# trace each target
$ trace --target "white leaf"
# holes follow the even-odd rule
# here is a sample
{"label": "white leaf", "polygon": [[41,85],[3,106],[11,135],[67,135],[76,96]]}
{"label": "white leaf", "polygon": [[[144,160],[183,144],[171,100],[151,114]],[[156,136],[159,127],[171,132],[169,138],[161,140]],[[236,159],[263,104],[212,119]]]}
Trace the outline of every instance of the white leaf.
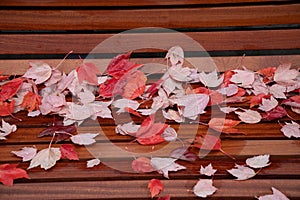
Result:
{"label": "white leaf", "polygon": [[214,175],[217,170],[215,169],[213,169],[211,162],[208,166],[204,167],[201,165],[200,172],[200,174],[207,175],[205,176],[210,176]]}
{"label": "white leaf", "polygon": [[187,168],[183,166],[176,163],[174,162],[178,159],[168,158],[163,158],[155,157],[151,159],[151,165],[158,173],[163,174],[165,178],[169,178],[168,173],[170,171],[177,171],[182,170]]}
{"label": "white leaf", "polygon": [[218,77],[218,74],[216,70],[213,71],[208,73],[202,72],[199,74],[199,78],[202,83],[206,86],[209,87],[216,87],[218,86],[223,82],[224,76]]}
{"label": "white leaf", "polygon": [[35,84],[40,84],[44,82],[49,79],[52,73],[52,69],[51,68],[48,64],[44,63],[38,63],[30,62],[31,69],[30,67],[23,76],[24,77],[28,78],[35,79]]}
{"label": "white leaf", "polygon": [[140,125],[137,125],[132,122],[130,122],[128,123],[120,125],[122,124],[118,124],[116,128],[115,127],[115,132],[120,134],[123,135],[133,135],[137,132],[140,127]]}
{"label": "white leaf", "polygon": [[22,161],[24,162],[29,161],[34,157],[35,157],[36,153],[37,153],[37,149],[32,147],[23,147],[22,150],[16,151],[11,151],[11,153],[12,153],[19,157],[22,157]]}
{"label": "white leaf", "polygon": [[36,111],[28,112],[27,116],[30,117],[35,117],[40,115],[42,113],[38,110],[34,110]]}
{"label": "white leaf", "polygon": [[116,112],[119,113],[126,112],[125,108],[130,108],[134,110],[135,110],[139,107],[140,103],[134,100],[124,99],[119,99],[115,101],[111,104],[115,107],[120,109]]}
{"label": "white leaf", "polygon": [[95,98],[95,96],[92,92],[88,90],[84,90],[84,91],[79,92],[77,95],[80,100],[80,101],[82,104],[86,104],[94,102]]}
{"label": "white leaf", "polygon": [[243,109],[244,112],[235,111],[235,112],[238,116],[240,120],[246,123],[248,123],[252,124],[260,122],[262,118],[259,112],[253,110],[247,109]]}
{"label": "white leaf", "polygon": [[102,162],[97,158],[89,160],[87,162],[87,168],[91,168],[100,164]]}
{"label": "white leaf", "polygon": [[2,127],[0,127],[0,140],[6,140],[5,136],[7,136],[13,132],[15,132],[17,129],[16,125],[10,125],[10,124],[6,122],[2,119]]}
{"label": "white leaf", "polygon": [[81,145],[89,145],[94,143],[97,141],[94,138],[100,134],[95,133],[97,134],[87,133],[83,133],[85,134],[78,134],[74,136],[73,136],[70,138],[73,143]]}
{"label": "white leaf", "polygon": [[233,112],[237,110],[239,108],[229,107],[223,107],[219,109],[221,110],[221,111],[227,114],[231,112]]}
{"label": "white leaf", "polygon": [[88,104],[89,109],[91,114],[91,118],[94,120],[96,120],[97,117],[106,118],[113,118],[111,112],[111,111],[108,106],[111,104],[111,101],[108,102],[96,101],[93,103]]}
{"label": "white leaf", "polygon": [[292,122],[292,123],[285,122],[287,123],[281,128],[281,132],[287,137],[289,138],[293,137],[298,138],[300,137],[300,125],[297,123],[293,121]]}
{"label": "white leaf", "polygon": [[200,197],[205,198],[210,195],[211,195],[216,192],[217,188],[212,185],[212,183],[213,183],[211,179],[199,179],[199,180],[195,186],[193,187],[193,191],[196,196]]}
{"label": "white leaf", "polygon": [[286,197],[283,193],[276,189],[277,188],[272,187],[272,190],[273,194],[271,195],[267,195],[261,196],[256,199],[260,200],[288,200],[290,199]]}
{"label": "white leaf", "polygon": [[78,105],[72,102],[68,102],[68,111],[65,116],[65,117],[70,119],[79,121],[84,120],[90,117],[91,116],[90,107],[87,105]]}
{"label": "white leaf", "polygon": [[269,89],[270,94],[272,94],[275,98],[286,99],[286,95],[284,94],[286,91],[286,87],[285,87],[281,85],[276,84],[272,85]]}
{"label": "white leaf", "polygon": [[179,46],[174,46],[169,49],[167,55],[166,53],[166,58],[170,60],[170,61],[173,66],[179,64],[183,64],[184,57],[184,53],[183,49]]}
{"label": "white leaf", "polygon": [[232,70],[236,73],[231,77],[230,81],[238,84],[242,87],[253,87],[250,85],[252,85],[255,79],[255,73],[252,71],[245,69],[247,70]]}
{"label": "white leaf", "polygon": [[175,65],[177,66],[173,66],[168,69],[168,72],[171,78],[177,81],[184,82],[190,81],[193,79],[190,76],[192,73],[191,69],[187,67],[183,67],[180,65]]}
{"label": "white leaf", "polygon": [[262,168],[267,166],[270,165],[269,160],[270,155],[266,154],[267,155],[263,155],[255,156],[251,158],[246,159],[246,163],[249,167],[256,168]]}
{"label": "white leaf", "polygon": [[260,105],[258,109],[262,110],[266,112],[270,111],[271,110],[277,106],[278,104],[278,102],[272,95],[270,99],[266,99],[264,98],[262,99],[262,103]]}
{"label": "white leaf", "polygon": [[296,83],[297,82],[293,79],[296,79],[299,73],[299,71],[295,69],[290,69],[291,65],[292,64],[281,64],[276,70],[274,74],[274,81],[275,81],[280,84],[287,85],[292,85]]}
{"label": "white leaf", "polygon": [[228,86],[217,90],[218,92],[224,95],[229,96],[236,95],[234,94],[238,93],[238,86],[234,84],[229,84]]}
{"label": "white leaf", "polygon": [[170,109],[166,112],[165,110],[162,110],[163,116],[167,119],[176,121],[178,123],[184,122],[184,117],[181,116],[178,111],[177,111]]}
{"label": "white leaf", "polygon": [[56,161],[60,160],[61,156],[61,153],[59,148],[47,148],[38,152],[32,160],[31,159],[30,166],[27,168],[30,169],[36,167],[40,165],[41,167],[42,168],[46,170],[52,167],[56,164]]}
{"label": "white leaf", "polygon": [[176,141],[177,137],[177,133],[174,128],[173,128],[169,126],[164,130],[163,134],[162,132],[162,137],[163,137],[165,141],[171,142],[172,141]]}
{"label": "white leaf", "polygon": [[255,176],[256,174],[254,170],[248,167],[243,166],[235,164],[237,165],[234,166],[236,167],[230,170],[227,170],[229,173],[236,177],[238,178],[235,180],[246,180]]}

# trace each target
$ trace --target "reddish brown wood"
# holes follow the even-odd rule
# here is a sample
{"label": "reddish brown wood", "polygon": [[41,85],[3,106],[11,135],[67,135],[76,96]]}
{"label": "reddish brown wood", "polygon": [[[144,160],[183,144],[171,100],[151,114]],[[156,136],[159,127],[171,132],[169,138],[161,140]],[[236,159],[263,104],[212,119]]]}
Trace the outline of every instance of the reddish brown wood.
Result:
{"label": "reddish brown wood", "polygon": [[206,8],[187,8],[165,9],[147,9],[125,10],[0,10],[0,29],[3,30],[96,30],[119,30],[130,29],[140,27],[150,27],[181,28],[200,28],[209,27],[244,26],[279,25],[280,24],[296,24],[300,22],[300,16],[299,12],[300,6],[299,4],[275,6],[277,5],[256,6],[228,7]]}

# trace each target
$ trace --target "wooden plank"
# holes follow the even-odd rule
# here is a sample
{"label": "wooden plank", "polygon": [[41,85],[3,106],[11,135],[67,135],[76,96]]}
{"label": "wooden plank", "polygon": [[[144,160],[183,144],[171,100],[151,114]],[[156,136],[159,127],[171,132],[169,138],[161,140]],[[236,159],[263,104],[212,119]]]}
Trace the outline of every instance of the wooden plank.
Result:
{"label": "wooden plank", "polygon": [[[135,157],[133,156],[139,157],[140,155],[157,156],[168,156],[171,151],[178,147],[183,147],[179,142],[167,143],[162,143],[154,146],[148,146],[140,145],[136,143],[125,142],[116,142],[112,143],[96,143],[93,145],[88,146],[87,150],[85,146],[76,147],[76,151],[77,151],[80,159],[90,159],[94,157],[89,152],[101,152],[101,159],[105,159],[109,161],[119,159],[131,159]],[[269,154],[274,156],[285,157],[289,156],[292,157],[298,157],[300,154],[300,141],[294,140],[222,140],[222,149],[229,154],[238,157],[255,156],[253,155]],[[20,160],[9,152],[14,151],[21,149],[26,145],[8,145],[2,144],[0,148],[2,155],[0,159],[0,162],[16,162]],[[213,151],[206,156],[211,157],[224,157],[224,153]],[[48,144],[36,144],[35,146],[40,150],[48,147]],[[124,151],[129,152],[127,155],[121,153]],[[61,145],[53,144],[53,147]]]}
{"label": "wooden plank", "polygon": [[[150,199],[150,194],[147,185],[150,180],[120,180],[116,181],[95,181],[75,182],[36,183],[16,184],[14,187],[0,186],[1,190],[0,197],[2,199],[60,199],[63,197],[65,199],[132,199],[130,198],[139,199]],[[252,199],[256,196],[271,194],[271,187],[274,187],[281,191],[292,199],[296,199],[300,197],[299,185],[300,181],[299,179],[292,180],[268,179],[254,179],[246,181],[222,180],[215,180],[214,185],[219,189],[210,199],[220,198],[241,199]],[[196,184],[197,180],[161,180],[165,187],[160,196],[169,195],[176,198],[192,199],[196,198],[192,191],[193,186]]]}
{"label": "wooden plank", "polygon": [[124,1],[114,0],[107,1],[105,0],[85,0],[84,2],[80,0],[53,0],[49,1],[27,0],[18,1],[20,0],[3,0],[0,2],[0,6],[40,6],[44,7],[55,6],[81,7],[96,6],[106,7],[125,6],[123,7],[131,6],[135,7],[136,6],[161,6],[166,5],[170,6],[171,5],[175,6],[186,5],[196,5],[207,4],[242,3],[252,3],[275,2],[287,2],[290,0],[212,0],[214,1],[208,0],[200,0],[202,1],[194,0],[167,0],[163,1],[157,0],[142,0],[144,1],[136,0],[122,0]]}
{"label": "wooden plank", "polygon": [[[87,53],[91,52],[97,45],[106,40],[118,42],[126,41],[126,45],[116,46],[113,48],[102,50],[98,49],[97,53],[121,53],[127,50],[135,50],[138,44],[139,49],[142,47],[149,47],[149,43],[151,46],[160,47],[156,49],[168,49],[172,46],[179,45],[186,51],[216,51],[239,50],[263,50],[286,49],[300,49],[300,29],[292,29],[290,30],[268,30],[246,31],[232,31],[200,32],[166,33],[139,33],[123,34],[119,35],[117,40],[115,34],[2,34],[0,38],[0,54],[65,54],[72,50],[74,54]],[[200,49],[197,45],[193,44],[196,42],[203,46],[204,49]],[[115,39],[108,39],[113,37]]]}
{"label": "wooden plank", "polygon": [[130,29],[138,27],[152,27],[179,28],[196,28],[238,26],[257,26],[287,24],[298,24],[300,21],[300,4],[291,4],[278,6],[274,5],[256,6],[228,7],[206,8],[187,8],[165,9],[147,9],[125,10],[36,10],[0,10],[0,30],[96,30],[119,30]]}
{"label": "wooden plank", "polygon": [[[289,55],[267,56],[249,56],[244,56],[216,57],[194,57],[186,58],[186,62],[192,63],[193,66],[198,67],[199,71],[204,71],[207,67],[208,71],[214,65],[219,72],[240,68],[241,66],[245,66],[249,69],[256,71],[262,68],[273,66],[277,67],[281,64],[286,63],[291,63],[293,68],[300,68],[300,55]],[[23,75],[29,67],[29,62],[43,61],[54,67],[60,63],[61,59],[47,59],[39,60],[35,59],[27,60],[20,60],[0,60],[0,70],[2,74],[11,75]],[[59,69],[67,73],[79,66],[83,61],[79,59],[67,59],[60,65]],[[166,64],[165,59],[161,58],[137,58],[135,59],[130,59],[134,62],[145,64],[149,63],[153,63]],[[85,62],[92,62],[96,64],[103,73],[111,59],[100,59],[96,60],[90,59],[86,59]],[[151,68],[151,72],[161,70],[161,66],[152,66],[156,68]],[[147,70],[143,68],[143,72],[147,72]],[[210,63],[214,63],[213,65]]]}

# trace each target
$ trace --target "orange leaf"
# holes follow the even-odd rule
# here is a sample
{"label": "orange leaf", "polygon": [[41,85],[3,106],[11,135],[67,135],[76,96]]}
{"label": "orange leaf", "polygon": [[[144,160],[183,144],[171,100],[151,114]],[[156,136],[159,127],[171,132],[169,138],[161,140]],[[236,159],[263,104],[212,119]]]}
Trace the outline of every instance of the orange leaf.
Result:
{"label": "orange leaf", "polygon": [[0,102],[0,116],[6,116],[11,115],[14,109],[15,100],[14,102],[14,100],[10,103],[4,102]]}
{"label": "orange leaf", "polygon": [[30,112],[31,112],[36,109],[38,109],[40,104],[41,104],[42,97],[37,94],[34,93],[30,91],[28,91],[26,95],[24,97],[22,104],[21,103],[21,108],[25,108]]}
{"label": "orange leaf", "polygon": [[13,181],[14,179],[23,178],[29,178],[29,177],[26,171],[20,168],[17,168],[17,164],[2,164],[4,165],[0,165],[0,181],[5,185],[11,186],[13,185]]}
{"label": "orange leaf", "polygon": [[256,95],[251,98],[250,101],[250,108],[251,108],[262,103],[262,99],[264,98],[267,98],[271,95],[267,95],[263,93]]}
{"label": "orange leaf", "polygon": [[162,191],[164,187],[161,181],[157,179],[151,179],[149,183],[148,182],[148,187],[150,191],[151,195],[151,199],[152,198],[160,193],[161,189]]}
{"label": "orange leaf", "polygon": [[78,75],[78,79],[79,83],[82,83],[84,80],[93,85],[98,85],[98,81],[97,74],[100,74],[100,70],[92,63],[84,63],[75,69]]}
{"label": "orange leaf", "polygon": [[147,78],[146,77],[143,72],[139,71],[137,71],[132,74],[126,75],[125,76],[127,77],[123,77],[128,81],[124,88],[123,97],[130,99],[134,99],[142,95],[144,92],[146,85]]}
{"label": "orange leaf", "polygon": [[0,93],[0,101],[4,101],[14,96],[17,92],[21,86],[23,81],[22,80],[21,78],[18,78],[14,79],[2,85],[0,89],[1,90]]}
{"label": "orange leaf", "polygon": [[234,133],[239,133],[239,131],[233,127],[238,125],[241,121],[237,120],[226,119],[220,118],[213,118],[208,122],[209,127],[217,131],[229,134]]}

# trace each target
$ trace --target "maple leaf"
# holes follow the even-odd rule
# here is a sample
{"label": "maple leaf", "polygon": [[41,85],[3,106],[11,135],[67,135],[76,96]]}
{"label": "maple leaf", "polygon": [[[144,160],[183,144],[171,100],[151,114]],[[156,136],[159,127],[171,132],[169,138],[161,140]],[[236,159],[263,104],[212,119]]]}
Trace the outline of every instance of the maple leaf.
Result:
{"label": "maple leaf", "polygon": [[170,60],[172,66],[178,65],[182,65],[184,60],[184,53],[183,49],[179,46],[174,46],[170,48],[167,53],[165,57],[166,58]]}
{"label": "maple leaf", "polygon": [[266,99],[264,98],[263,97],[262,102],[258,109],[262,110],[266,112],[267,112],[273,109],[278,105],[278,102],[272,95],[270,99]]}
{"label": "maple leaf", "polygon": [[195,186],[193,187],[193,191],[196,196],[200,197],[205,198],[210,195],[214,194],[216,192],[217,188],[212,185],[213,183],[211,179],[199,179],[199,180]]}
{"label": "maple leaf", "polygon": [[292,85],[296,83],[296,81],[294,79],[299,75],[299,71],[295,69],[290,69],[291,65],[290,63],[288,64],[283,64],[278,67],[275,72],[274,77],[274,81],[275,81],[280,84],[285,85]]}
{"label": "maple leaf", "polygon": [[272,85],[270,88],[269,86],[269,90],[270,94],[272,94],[275,98],[286,99],[286,94],[285,96],[286,88],[287,87],[277,84]]}
{"label": "maple leaf", "polygon": [[143,72],[137,70],[133,73],[128,75],[126,75],[126,78],[127,82],[124,88],[124,90],[122,96],[128,99],[134,99],[142,95],[144,92],[146,85],[145,86],[147,79]]}
{"label": "maple leaf", "polygon": [[172,141],[176,141],[177,137],[177,133],[175,129],[169,126],[164,130],[163,134],[162,132],[162,137],[163,137],[165,141],[171,142]]}
{"label": "maple leaf", "polygon": [[123,86],[126,84],[120,84],[119,80],[114,78],[112,78],[99,85],[99,95],[104,98],[109,98],[116,95],[124,93],[123,92]]}
{"label": "maple leaf", "polygon": [[94,133],[96,134],[90,133],[85,133],[83,134],[78,134],[74,136],[71,137],[71,141],[76,144],[83,145],[89,145],[94,143],[97,141],[94,138],[100,134]]}
{"label": "maple leaf", "polygon": [[166,141],[165,140],[161,135],[154,135],[146,138],[137,138],[137,142],[142,145],[155,145]]}
{"label": "maple leaf", "polygon": [[36,155],[37,151],[37,149],[33,147],[23,147],[22,150],[18,151],[11,151],[11,153],[12,153],[19,157],[22,157],[22,161],[24,162],[29,161]]}
{"label": "maple leaf", "polygon": [[53,136],[53,134],[56,134],[58,136],[56,142],[62,141],[69,138],[71,134],[76,132],[76,127],[73,125],[65,126],[59,125],[55,125],[41,131],[38,136],[39,137],[49,136]]}
{"label": "maple leaf", "polygon": [[241,121],[228,119],[218,118],[213,118],[208,122],[209,127],[217,131],[229,134],[234,133],[239,133],[239,131],[233,127],[237,126]]}
{"label": "maple leaf", "polygon": [[28,78],[35,79],[35,84],[40,84],[48,80],[50,77],[52,73],[52,69],[48,64],[39,62],[33,63],[35,62],[30,62],[31,69],[30,67],[23,76],[24,77]]}
{"label": "maple leaf", "polygon": [[263,93],[260,94],[258,94],[252,97],[251,96],[250,103],[250,108],[251,108],[262,103],[262,99],[264,98],[268,98],[270,96]]}
{"label": "maple leaf", "polygon": [[232,96],[238,93],[239,89],[238,86],[237,86],[234,84],[228,84],[228,86],[226,87],[221,88],[217,90],[218,92],[224,95],[228,96]]}
{"label": "maple leaf", "polygon": [[132,100],[128,99],[120,99],[116,100],[111,104],[115,107],[120,109],[117,112],[117,114],[124,112],[125,112],[130,108],[134,110],[136,110],[140,105],[141,104],[137,101]]}
{"label": "maple leaf", "polygon": [[261,196],[256,199],[260,200],[288,200],[290,199],[286,197],[283,193],[276,189],[276,188],[273,187],[271,188],[273,193],[272,195],[267,195]]}
{"label": "maple leaf", "polygon": [[168,73],[170,77],[171,78],[176,81],[181,82],[187,82],[192,80],[193,79],[189,76],[192,74],[192,69],[191,69],[187,67],[183,67],[180,65],[175,65],[177,66],[173,66],[168,69]]}
{"label": "maple leaf", "polygon": [[13,132],[15,132],[17,130],[17,126],[15,125],[10,125],[10,124],[6,122],[2,119],[2,127],[0,127],[0,140],[6,140],[5,136],[7,136]]}
{"label": "maple leaf", "polygon": [[166,178],[169,178],[168,172],[171,171],[177,171],[182,170],[187,168],[183,166],[176,163],[175,164],[176,159],[170,158],[163,158],[155,157],[151,159],[151,163],[152,167],[159,173],[164,175],[163,176]]}
{"label": "maple leaf", "polygon": [[166,119],[173,120],[178,123],[184,122],[184,117],[180,115],[181,114],[177,111],[170,109],[166,112],[165,110],[162,110],[163,115]]}
{"label": "maple leaf", "polygon": [[42,114],[45,115],[46,115],[52,112],[55,113],[59,112],[63,107],[64,106],[67,104],[66,101],[64,94],[52,94],[48,95],[44,95],[42,99],[40,107],[39,107]]}
{"label": "maple leaf", "polygon": [[87,168],[91,168],[100,164],[101,163],[100,159],[96,158],[94,159],[88,160],[87,163]]}
{"label": "maple leaf", "polygon": [[220,110],[225,113],[228,114],[237,110],[239,108],[231,107],[221,107]]}
{"label": "maple leaf", "polygon": [[213,71],[208,73],[202,72],[199,74],[199,78],[200,80],[205,86],[210,87],[216,87],[220,85],[223,81],[224,80],[224,76],[218,77],[218,74],[216,70]]}
{"label": "maple leaf", "polygon": [[6,116],[11,115],[14,109],[15,102],[14,100],[9,103],[7,102],[0,102],[0,116]]}
{"label": "maple leaf", "polygon": [[248,167],[243,166],[241,165],[237,165],[236,163],[235,168],[228,170],[227,171],[234,176],[238,178],[235,180],[246,180],[251,178],[255,176],[256,174],[254,170]]}
{"label": "maple leaf", "polygon": [[75,146],[70,144],[63,144],[60,146],[61,158],[66,158],[70,160],[79,160],[77,152],[74,150]]}
{"label": "maple leaf", "polygon": [[270,111],[265,113],[264,115],[263,113],[263,117],[262,115],[263,119],[265,119],[270,121],[272,120],[281,118],[287,115],[287,111],[281,106],[278,106],[276,107]]}
{"label": "maple leaf", "polygon": [[140,125],[133,124],[133,122],[129,122],[129,123],[122,124],[118,124],[115,129],[115,132],[120,134],[123,135],[130,135],[135,136],[137,131],[139,130],[140,126]]}
{"label": "maple leaf", "polygon": [[222,87],[226,87],[232,82],[230,80],[235,73],[236,72],[234,72],[230,70],[231,71],[225,71],[223,74],[224,77]]}
{"label": "maple leaf", "polygon": [[285,122],[287,123],[281,128],[281,132],[287,137],[289,138],[293,137],[298,138],[300,137],[300,125],[297,123],[293,121],[292,122],[292,123]]}
{"label": "maple leaf", "polygon": [[141,157],[137,158],[138,159],[133,160],[131,165],[133,170],[138,173],[142,172],[145,173],[146,173],[154,171],[154,168],[152,167],[150,159],[145,157]]}
{"label": "maple leaf", "polygon": [[160,191],[162,191],[164,187],[161,181],[157,179],[151,179],[148,184],[148,188],[149,188],[151,194],[151,198],[152,198],[160,193]]}
{"label": "maple leaf", "polygon": [[252,71],[246,69],[244,70],[232,70],[236,73],[234,74],[233,74],[230,80],[230,81],[235,83],[240,84],[241,87],[250,87],[253,83],[255,79],[255,73]]}
{"label": "maple leaf", "polygon": [[26,171],[20,168],[17,168],[17,164],[3,164],[1,165],[0,166],[0,181],[5,185],[11,186],[13,185],[13,181],[14,179],[25,178],[29,179],[29,177]]}
{"label": "maple leaf", "polygon": [[259,112],[253,110],[247,109],[242,109],[244,112],[235,111],[235,112],[238,116],[240,120],[246,123],[248,123],[252,124],[260,122],[262,118]]}
{"label": "maple leaf", "polygon": [[171,158],[175,158],[181,160],[188,161],[192,162],[197,160],[199,157],[194,153],[190,151],[185,147],[179,147],[175,149],[170,153],[169,157],[170,156]]}
{"label": "maple leaf", "polygon": [[30,166],[27,168],[30,169],[36,167],[40,165],[40,167],[46,170],[49,169],[55,165],[58,160],[60,160],[61,156],[61,153],[59,148],[54,148],[50,147],[39,151],[32,160],[31,159]]}
{"label": "maple leaf", "polygon": [[208,176],[213,176],[217,170],[212,167],[211,162],[210,164],[205,167],[204,168],[201,164],[200,173],[201,174]]}
{"label": "maple leaf", "polygon": [[41,103],[42,97],[39,95],[30,91],[29,90],[25,96],[24,95],[23,101],[21,105],[21,108],[25,108],[28,109],[29,112],[31,112],[36,109],[39,109],[39,107]]}
{"label": "maple leaf", "polygon": [[257,71],[257,73],[264,76],[269,79],[271,79],[273,77],[276,70],[276,67],[267,67],[269,68],[264,68]]}
{"label": "maple leaf", "polygon": [[78,78],[79,83],[81,84],[84,80],[90,84],[93,85],[98,85],[98,81],[97,74],[100,74],[100,70],[92,63],[83,63],[83,64],[77,67],[76,70]]}
{"label": "maple leaf", "polygon": [[246,159],[246,163],[249,167],[256,168],[262,168],[267,166],[270,165],[269,160],[270,155],[266,155],[268,154],[264,155],[255,156],[251,158]]}
{"label": "maple leaf", "polygon": [[5,75],[1,75],[2,73],[2,71],[0,71],[0,81],[1,81],[5,80],[9,78],[10,77]]}
{"label": "maple leaf", "polygon": [[12,97],[17,93],[23,82],[24,81],[20,78],[16,78],[4,84],[0,87],[0,102],[2,102]]}

